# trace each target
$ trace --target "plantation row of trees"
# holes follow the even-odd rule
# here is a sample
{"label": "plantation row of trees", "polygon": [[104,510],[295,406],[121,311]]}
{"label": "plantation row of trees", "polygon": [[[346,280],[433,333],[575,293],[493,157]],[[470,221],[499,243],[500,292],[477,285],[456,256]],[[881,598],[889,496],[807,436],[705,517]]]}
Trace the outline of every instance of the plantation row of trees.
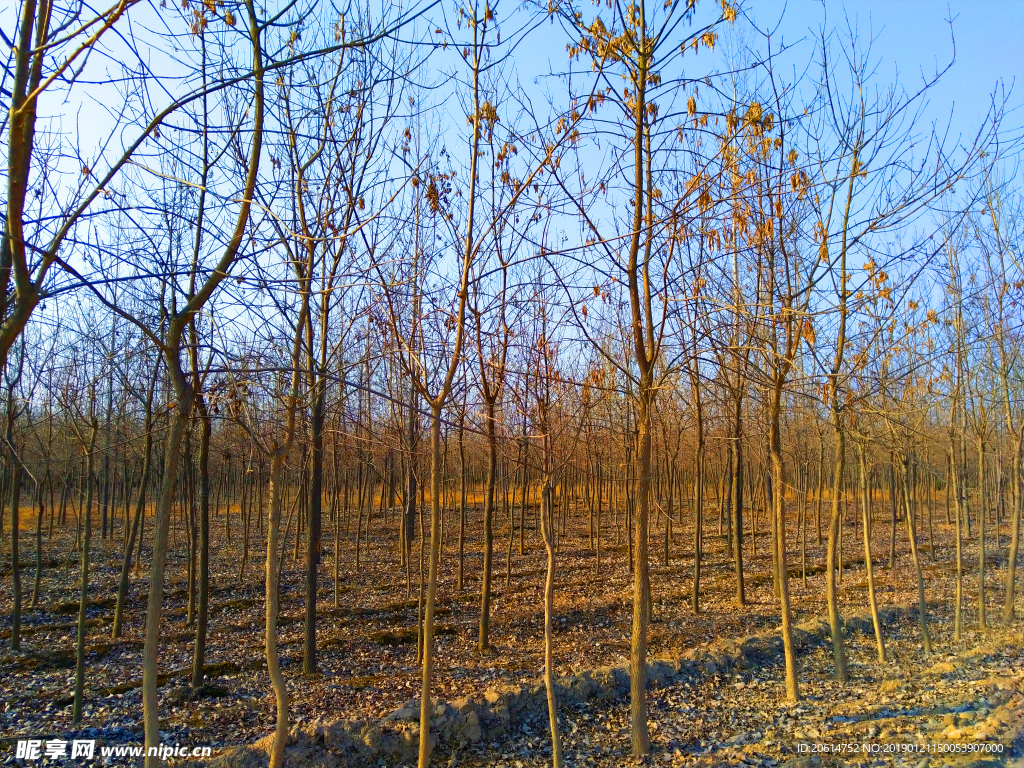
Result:
{"label": "plantation row of trees", "polygon": [[[891,525],[890,567],[905,540],[916,573],[922,643],[930,648],[922,559],[934,556],[933,505],[956,530],[956,634],[968,599],[985,627],[987,546],[1004,558],[1002,621],[1013,621],[1021,508],[1023,503],[1020,206],[999,101],[973,137],[951,137],[923,122],[924,103],[942,72],[908,90],[879,78],[869,43],[855,31],[821,34],[797,77],[779,63],[794,55],[728,3],[550,5],[529,10],[479,2],[384,8],[193,2],[158,9],[125,0],[107,10],[23,0],[2,87],[9,98],[0,338],[6,417],[2,483],[13,602],[11,645],[18,650],[23,604],[37,602],[45,543],[56,527],[73,526],[82,568],[74,716],[82,716],[90,556],[94,535],[124,551],[113,633],[120,634],[131,568],[149,572],[142,693],[147,746],[159,744],[158,655],[169,550],[187,552],[188,623],[196,627],[193,687],[203,686],[212,527],[242,545],[239,578],[265,553],[266,659],[278,711],[271,765],[281,766],[290,716],[277,645],[281,559],[292,556],[306,567],[304,672],[317,671],[317,583],[340,584],[361,562],[372,528],[393,530],[408,591],[421,594],[421,767],[428,763],[438,570],[455,562],[462,589],[467,508],[482,497],[483,552],[478,648],[490,647],[490,597],[497,561],[542,543],[546,551],[545,654],[554,761],[560,764],[551,625],[557,553],[570,527],[584,525],[600,578],[603,529],[627,544],[634,587],[630,669],[632,752],[647,754],[646,677],[651,557],[692,557],[692,611],[701,610],[702,539],[713,526],[730,541],[737,606],[744,605],[747,549],[770,546],[783,631],[789,697],[800,697],[790,622],[789,561],[798,550],[806,579],[807,536],[826,542],[826,588],[837,679],[848,678],[837,593],[844,516],[861,511],[867,576],[880,660],[886,657],[873,584],[870,532],[880,519]],[[568,51],[542,89],[516,80],[524,50],[553,34]],[[979,594],[963,594],[962,540],[978,537]],[[34,531],[35,585],[20,583],[25,540],[23,518]],[[87,126],[57,116],[69,102],[90,112]]]}

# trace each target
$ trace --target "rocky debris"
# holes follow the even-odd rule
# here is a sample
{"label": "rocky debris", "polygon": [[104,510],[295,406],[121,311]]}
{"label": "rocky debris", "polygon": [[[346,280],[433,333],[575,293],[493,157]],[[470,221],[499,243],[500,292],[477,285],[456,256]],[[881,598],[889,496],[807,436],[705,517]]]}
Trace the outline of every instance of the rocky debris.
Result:
{"label": "rocky debris", "polygon": [[[420,702],[413,698],[378,721],[343,720],[305,730],[297,726],[291,729],[285,751],[285,765],[317,768],[359,768],[384,762],[388,767],[415,763],[418,755]],[[434,703],[431,718],[432,749],[439,746],[450,752],[481,742],[492,742],[529,723],[547,718],[546,690],[542,682],[527,684],[498,683],[485,691],[482,697],[472,696]],[[779,662],[784,652],[782,638],[775,632],[733,640],[721,640],[684,652],[676,658],[655,659],[647,665],[648,687],[655,689],[684,680],[696,680],[738,670],[748,672]],[[556,680],[556,692],[560,707],[583,704],[592,698],[619,699],[629,693],[631,672],[625,664],[588,670]],[[251,746],[230,749],[210,762],[210,768],[266,768],[274,734],[268,735]],[[793,627],[794,643],[800,652],[831,641],[828,623],[817,619]],[[874,632],[871,618],[851,617],[844,622],[845,634]],[[889,609],[881,618],[884,624],[894,621],[908,609]]]}

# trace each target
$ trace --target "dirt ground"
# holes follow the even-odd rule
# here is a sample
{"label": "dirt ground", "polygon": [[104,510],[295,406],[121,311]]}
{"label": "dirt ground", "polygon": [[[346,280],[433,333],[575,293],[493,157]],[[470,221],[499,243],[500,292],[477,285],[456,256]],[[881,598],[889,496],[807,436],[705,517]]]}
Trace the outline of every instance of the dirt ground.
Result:
{"label": "dirt ground", "polygon": [[[909,740],[929,734],[971,740],[992,711],[1021,702],[1023,665],[1019,621],[1014,629],[1002,627],[1003,584],[1009,535],[989,532],[988,633],[977,633],[977,541],[965,543],[964,640],[952,643],[953,535],[941,510],[935,511],[933,561],[927,529],[919,533],[936,652],[924,655],[916,622],[905,618],[889,631],[891,661],[875,664],[872,636],[851,637],[851,682],[843,687],[831,681],[831,651],[822,644],[800,660],[804,700],[799,706],[785,706],[781,667],[767,667],[756,676],[712,675],[705,682],[651,691],[654,764],[765,764],[836,759],[831,755],[799,753],[797,743],[845,738],[871,719],[860,716],[871,706],[888,718],[873,735]],[[141,661],[149,552],[144,548],[143,575],[132,577],[122,639],[110,640],[123,534],[120,525],[107,543],[94,534],[84,719],[77,728],[71,724],[78,581],[73,526],[44,541],[44,569],[38,609],[24,609],[22,651],[9,651],[11,597],[9,565],[1,574],[0,735],[0,762],[14,761],[11,738],[82,735],[110,743],[141,743]],[[294,721],[305,727],[342,718],[380,717],[419,695],[416,638],[418,561],[414,563],[411,598],[398,554],[396,513],[378,520],[355,573],[353,531],[341,535],[338,607],[334,607],[333,531],[325,524],[318,625],[319,675],[302,675],[303,564],[293,557],[294,529],[287,544],[282,586],[280,641]],[[195,633],[188,625],[184,529],[173,532],[164,604],[160,725],[165,742],[220,747],[250,743],[272,730],[273,706],[263,655],[263,538],[254,530],[249,563],[239,584],[239,520],[229,547],[219,519],[212,525],[211,606],[207,652],[210,691],[192,699],[187,686]],[[525,556],[512,548],[511,579],[506,583],[507,520],[496,523],[490,652],[476,652],[482,538],[479,508],[472,508],[467,528],[464,590],[457,592],[458,525],[453,514],[447,518],[440,583],[434,696],[445,700],[480,692],[495,683],[533,682],[542,670],[544,551],[529,514]],[[772,631],[779,625],[779,606],[773,595],[768,532],[745,540],[746,607],[735,606],[735,577],[713,509],[706,515],[700,615],[690,609],[693,529],[676,526],[668,565],[662,563],[664,530],[654,529],[651,544],[654,612],[649,644],[652,658],[714,641]],[[555,654],[561,675],[621,662],[628,658],[632,595],[626,548],[605,512],[600,576],[583,514],[575,515],[560,542],[557,561]],[[626,763],[630,738],[625,704],[564,713],[569,765],[618,765]],[[905,527],[897,527],[898,561],[888,568],[889,521],[879,519],[872,534],[880,606],[916,604],[916,592]],[[796,530],[790,536],[791,595],[796,623],[824,615],[824,555],[809,518],[805,583]],[[549,757],[545,723],[498,746],[482,745],[450,758],[467,765],[541,766]],[[841,611],[851,615],[867,611],[861,532],[852,512],[843,534],[845,568],[840,587]],[[29,593],[34,573],[34,527],[22,529],[22,582]],[[1016,732],[995,722],[983,737],[1012,739]],[[874,755],[863,763],[910,760],[905,755]],[[3,537],[3,555],[9,563],[9,536]]]}

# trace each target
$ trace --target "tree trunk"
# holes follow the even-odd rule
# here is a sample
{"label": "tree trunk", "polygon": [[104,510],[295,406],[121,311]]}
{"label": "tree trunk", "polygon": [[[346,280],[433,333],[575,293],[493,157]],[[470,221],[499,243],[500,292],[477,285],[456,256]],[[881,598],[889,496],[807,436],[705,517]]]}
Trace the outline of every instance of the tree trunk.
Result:
{"label": "tree trunk", "polygon": [[821,525],[821,515],[823,503],[824,480],[825,474],[824,443],[819,434],[818,463],[818,471],[816,495],[816,507],[815,511],[816,533],[816,545],[820,547],[823,543]]}
{"label": "tree trunk", "polygon": [[252,509],[257,477],[249,469],[242,474],[240,510],[242,518],[242,555],[237,579],[239,584],[243,583],[245,569],[247,564],[249,553],[249,534],[252,515]]}
{"label": "tree trunk", "polygon": [[463,413],[460,418],[458,437],[459,465],[460,469],[459,486],[459,528],[458,549],[457,592],[462,593],[464,589],[464,553],[466,518],[467,494],[467,485],[464,434],[464,424],[465,414]]}
{"label": "tree trunk", "polygon": [[595,528],[596,548],[595,574],[599,579],[601,564],[601,532],[603,493],[603,486],[602,467],[599,455],[597,462],[597,502]]}
{"label": "tree trunk", "polygon": [[433,662],[433,635],[440,548],[441,507],[440,503],[442,466],[440,429],[441,425],[441,404],[432,402],[431,423],[431,526],[429,568],[423,624],[423,656],[418,764],[419,768],[428,768],[430,756],[434,745],[430,732],[432,706],[431,693]]}
{"label": "tree trunk", "polygon": [[961,639],[962,628],[963,574],[962,547],[963,540],[962,529],[963,518],[962,511],[962,488],[956,461],[956,447],[955,442],[951,433],[949,447],[950,469],[950,479],[953,486],[953,496],[955,504],[955,531],[956,539],[955,546],[956,568],[956,575],[954,615],[954,641],[958,643]]}
{"label": "tree trunk", "polygon": [[743,561],[743,454],[741,424],[742,414],[742,400],[737,396],[734,408],[734,430],[731,444],[732,462],[732,486],[730,496],[730,507],[732,524],[733,556],[736,578],[736,603],[738,607],[746,606]]}
{"label": "tree trunk", "polygon": [[651,487],[651,412],[653,395],[651,391],[650,372],[643,377],[640,385],[637,433],[639,472],[637,487],[638,502],[633,522],[634,561],[633,600],[630,665],[630,687],[631,705],[630,710],[632,754],[638,757],[650,753],[650,739],[647,719],[646,680],[647,635],[650,616],[650,581],[648,551],[648,528]]}
{"label": "tree trunk", "polygon": [[[11,460],[10,506],[11,526],[11,561],[13,589],[11,648],[16,651],[20,650],[20,634],[22,606],[22,593],[19,544],[20,534],[19,508],[20,504],[21,478],[22,471],[20,461],[13,451],[8,447],[8,455]],[[9,418],[8,425],[8,446],[11,446],[11,423]]]}
{"label": "tree trunk", "polygon": [[694,554],[693,577],[691,600],[691,607],[694,614],[698,614],[700,610],[700,588],[703,542],[702,531],[703,525],[704,485],[704,445],[702,428],[699,426],[694,478]]}
{"label": "tree trunk", "polygon": [[479,626],[478,650],[482,652],[489,648],[489,622],[493,539],[493,516],[495,491],[497,476],[497,444],[495,406],[494,401],[488,400],[486,406],[488,448],[487,485],[485,495],[483,527],[484,538],[483,567],[481,593],[481,604]]}
{"label": "tree trunk", "polygon": [[159,367],[155,364],[154,371],[147,393],[146,414],[144,424],[144,438],[143,461],[133,519],[127,545],[124,552],[116,602],[112,637],[117,638],[121,636],[124,607],[127,596],[133,549],[135,545],[136,538],[141,536],[141,521],[143,517],[152,457],[152,403]]}
{"label": "tree trunk", "polygon": [[858,440],[857,444],[861,497],[861,511],[864,542],[865,566],[867,579],[869,604],[875,633],[878,663],[882,664],[886,663],[886,655],[881,623],[878,612],[871,552],[871,525],[870,496],[867,479],[868,475],[864,444]]}
{"label": "tree trunk", "polygon": [[[83,709],[85,662],[85,643],[86,639],[91,535],[92,531],[91,523],[94,485],[92,481],[95,443],[98,432],[98,424],[94,421],[91,427],[90,441],[87,447],[86,480],[88,484],[85,503],[81,557],[81,573],[80,596],[77,631],[75,681],[72,722],[76,725],[81,722]],[[18,486],[17,481],[14,486],[15,493]]]}
{"label": "tree trunk", "polygon": [[[335,472],[335,492],[333,500],[333,512],[334,516],[333,529],[333,564],[334,568],[333,581],[333,607],[338,609],[340,598],[340,539],[341,523],[343,511],[339,509],[337,493],[337,472]],[[347,508],[349,489],[349,475],[346,469],[345,478],[344,504]],[[344,514],[348,515],[346,510]]]}
{"label": "tree trunk", "polygon": [[522,557],[525,553],[525,530],[529,477],[527,465],[527,461],[528,455],[525,440],[526,424],[524,418],[524,453],[522,465],[521,482],[521,497],[519,527],[519,553]]}
{"label": "tree trunk", "polygon": [[887,569],[891,570],[895,567],[898,511],[898,501],[899,491],[897,484],[895,470],[895,459],[893,458],[890,464],[890,496],[891,518],[891,527],[890,548]]}
{"label": "tree trunk", "polygon": [[1024,504],[1024,475],[1022,475],[1022,459],[1024,459],[1024,428],[1015,437],[1015,446],[1012,469],[1010,474],[1015,492],[1013,496],[1014,507],[1011,516],[1011,539],[1008,555],[1003,616],[1004,623],[1010,625],[1014,619],[1016,561],[1018,557],[1022,511]]}
{"label": "tree trunk", "polygon": [[800,536],[801,576],[803,589],[807,589],[807,574],[806,561],[807,539],[807,492],[809,477],[809,472],[805,463],[801,468],[797,492],[799,496],[799,507],[798,512]]}
{"label": "tree trunk", "polygon": [[317,673],[317,656],[316,639],[318,571],[321,555],[323,463],[323,442],[325,399],[325,383],[322,377],[318,377],[311,418],[312,458],[308,511],[309,527],[307,537],[306,581],[303,670],[304,674],[311,675]]}
{"label": "tree trunk", "polygon": [[552,743],[552,763],[555,768],[562,768],[563,764],[562,750],[557,710],[557,700],[554,682],[553,655],[553,634],[552,621],[555,569],[555,551],[552,528],[553,520],[552,497],[553,492],[550,475],[545,482],[542,499],[541,523],[547,558],[547,568],[544,593],[544,678],[547,700],[549,721]]}
{"label": "tree trunk", "polygon": [[918,551],[913,512],[911,507],[909,481],[909,457],[901,456],[902,466],[902,479],[904,502],[904,509],[913,565],[915,569],[917,583],[919,623],[921,628],[925,653],[931,653],[932,647],[927,619],[925,590],[922,571]]}
{"label": "tree trunk", "polygon": [[188,422],[188,413],[191,409],[191,391],[184,397],[179,397],[168,431],[161,489],[156,511],[150,583],[146,614],[145,642],[143,660],[143,705],[146,755],[145,768],[159,768],[161,761],[155,754],[150,754],[148,750],[160,746],[158,702],[158,658],[163,592],[174,489],[176,483],[180,444]]}
{"label": "tree trunk", "polygon": [[786,552],[785,500],[783,490],[783,462],[780,425],[782,388],[780,383],[773,393],[769,434],[769,450],[771,457],[773,480],[772,505],[773,503],[776,535],[775,546],[778,564],[779,582],[779,597],[781,610],[783,646],[784,645],[787,700],[793,702],[800,700],[796,668],[795,651],[792,635]]}
{"label": "tree trunk", "polygon": [[832,510],[830,520],[826,558],[826,592],[828,616],[832,641],[836,680],[844,683],[848,678],[842,620],[839,613],[836,586],[836,558],[842,520],[840,498],[842,491],[842,482],[845,466],[845,430],[839,422],[839,415],[833,412],[833,423],[836,439],[836,455],[831,494]]}
{"label": "tree trunk", "polygon": [[266,606],[265,623],[265,652],[269,675],[276,703],[276,723],[269,761],[270,768],[281,768],[288,734],[288,694],[283,674],[280,668],[277,635],[277,622],[279,611],[279,595],[280,561],[278,554],[284,491],[284,466],[286,455],[286,449],[280,449],[272,455],[270,473],[270,508],[268,518],[268,541],[267,545],[265,597]]}
{"label": "tree trunk", "polygon": [[8,461],[10,485],[8,489],[10,504],[11,534],[11,560],[13,593],[12,598],[12,615],[11,648],[16,651],[20,650],[20,634],[22,606],[22,593],[19,544],[20,534],[20,497],[22,469],[21,461],[14,448],[13,428],[15,416],[15,404],[13,392],[14,384],[9,384],[7,394],[6,444],[4,452]]}
{"label": "tree trunk", "polygon": [[[36,564],[32,596],[30,607],[34,609],[38,606],[38,600],[43,566],[42,561],[42,528],[45,508],[44,497],[44,484],[40,481],[37,491],[38,496],[37,501],[37,516],[35,556]],[[13,637],[13,626],[12,628],[12,639]]]}
{"label": "tree trunk", "polygon": [[979,503],[978,507],[979,577],[979,592],[978,596],[979,616],[979,630],[983,631],[987,630],[986,596],[986,535],[988,511],[987,506],[987,497],[985,485],[985,445],[984,438],[979,435],[977,439],[978,461],[978,495]]}
{"label": "tree trunk", "polygon": [[198,612],[192,678],[192,689],[198,691],[204,684],[205,656],[209,609],[209,569],[210,519],[209,511],[210,493],[209,461],[211,428],[210,417],[201,394],[197,399],[197,408],[200,419],[200,442],[199,465],[200,484],[199,501],[199,553],[198,576]]}

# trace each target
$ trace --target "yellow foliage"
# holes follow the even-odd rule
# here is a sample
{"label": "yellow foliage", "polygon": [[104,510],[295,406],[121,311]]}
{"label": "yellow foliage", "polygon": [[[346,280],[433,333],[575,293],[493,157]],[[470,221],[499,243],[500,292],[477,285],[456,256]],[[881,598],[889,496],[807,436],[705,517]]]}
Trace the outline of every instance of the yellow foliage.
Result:
{"label": "yellow foliage", "polygon": [[806,341],[809,346],[813,346],[816,341],[816,335],[814,330],[813,323],[810,317],[805,317],[802,322],[801,333],[802,338]]}

